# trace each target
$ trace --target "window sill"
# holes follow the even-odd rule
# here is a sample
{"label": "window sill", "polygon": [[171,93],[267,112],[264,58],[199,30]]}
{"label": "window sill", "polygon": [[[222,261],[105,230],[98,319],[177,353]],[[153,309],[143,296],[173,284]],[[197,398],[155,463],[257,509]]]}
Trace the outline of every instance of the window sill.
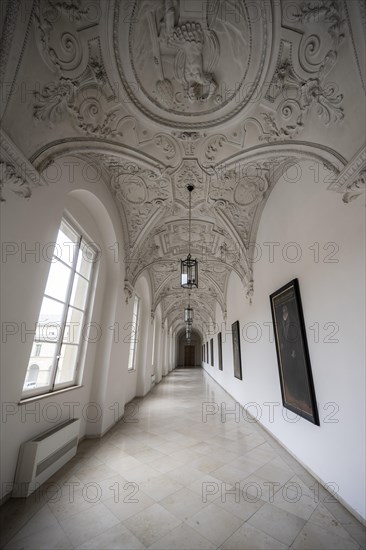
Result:
{"label": "window sill", "polygon": [[67,392],[74,390],[79,389],[83,387],[83,385],[76,385],[65,388],[64,388],[43,394],[34,396],[27,397],[21,398],[17,405],[21,405],[32,402],[47,398]]}

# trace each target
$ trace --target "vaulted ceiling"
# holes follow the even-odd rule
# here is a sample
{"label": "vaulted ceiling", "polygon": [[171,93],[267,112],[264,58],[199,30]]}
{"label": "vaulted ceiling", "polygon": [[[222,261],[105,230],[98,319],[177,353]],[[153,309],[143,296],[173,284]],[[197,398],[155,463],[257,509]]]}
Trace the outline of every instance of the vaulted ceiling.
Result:
{"label": "vaulted ceiling", "polygon": [[200,260],[199,289],[191,292],[197,322],[214,320],[217,302],[225,315],[228,278],[234,270],[243,283],[243,295],[250,297],[253,291],[253,268],[249,253],[267,197],[280,177],[296,163],[307,159],[325,166],[329,173],[329,189],[340,193],[346,203],[361,194],[365,184],[365,153],[358,145],[364,141],[363,117],[365,80],[364,61],[365,8],[362,1],[324,0],[209,0],[38,0],[21,3],[6,0],[3,12],[4,22],[2,75],[8,83],[3,118],[2,180],[5,187],[24,195],[31,193],[32,181],[19,181],[16,164],[10,143],[15,142],[34,170],[42,171],[63,155],[74,155],[91,164],[109,189],[118,207],[125,235],[126,272],[124,277],[127,292],[144,273],[152,283],[153,311],[161,304],[163,321],[180,324],[188,293],[179,286],[180,259],[187,255],[188,223],[188,182],[195,185],[192,195],[192,255]]}

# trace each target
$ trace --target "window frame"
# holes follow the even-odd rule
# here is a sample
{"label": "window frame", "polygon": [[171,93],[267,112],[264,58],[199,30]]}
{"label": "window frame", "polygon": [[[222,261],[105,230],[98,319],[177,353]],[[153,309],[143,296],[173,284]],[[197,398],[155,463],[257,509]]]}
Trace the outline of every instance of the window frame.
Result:
{"label": "window frame", "polygon": [[[136,370],[137,345],[138,341],[138,337],[140,325],[140,314],[141,300],[138,294],[135,292],[132,313],[132,319],[131,324],[132,326],[128,360],[127,367],[127,372],[135,372]],[[133,326],[135,313],[135,305],[137,302],[136,322],[135,320],[136,328],[134,332]],[[130,361],[131,351],[133,354],[131,368],[130,365]]]}
{"label": "window frame", "polygon": [[[50,372],[50,380],[47,385],[37,388],[25,389],[24,386],[26,382],[32,351],[29,358],[21,395],[21,401],[40,398],[65,390],[80,386],[88,340],[85,336],[85,328],[90,320],[92,305],[94,301],[98,260],[100,256],[100,251],[93,241],[80,225],[68,212],[64,212],[58,228],[57,236],[64,223],[76,237],[75,251],[72,263],[69,264],[59,257],[57,261],[71,269],[71,273],[64,301],[47,294],[46,291],[52,266],[54,262],[50,262],[47,278],[43,293],[36,326],[38,325],[39,318],[41,311],[43,300],[48,298],[63,306],[61,321],[57,322],[60,332],[57,341],[37,339],[37,327],[33,339],[32,346],[42,344],[55,343],[56,347],[53,357]],[[61,383],[56,382],[59,371],[59,365],[61,357],[61,347],[65,345],[64,339],[70,307],[83,314],[83,317],[79,340],[76,344],[68,342],[67,345],[77,346],[77,352],[72,380]],[[71,304],[73,285],[77,275],[87,282],[88,286],[85,298],[85,309]],[[94,253],[89,279],[77,271],[79,253],[83,254],[82,247],[86,247]],[[51,258],[55,257],[57,238]]]}

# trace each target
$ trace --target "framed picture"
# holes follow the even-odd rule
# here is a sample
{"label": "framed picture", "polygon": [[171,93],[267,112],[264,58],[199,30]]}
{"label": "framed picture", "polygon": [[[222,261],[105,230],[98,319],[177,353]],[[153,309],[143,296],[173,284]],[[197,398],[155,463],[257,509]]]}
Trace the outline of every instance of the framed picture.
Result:
{"label": "framed picture", "polygon": [[319,426],[319,420],[307,341],[298,280],[294,279],[274,293],[270,295],[271,308],[274,327],[275,340],[283,406],[313,423]]}
{"label": "framed picture", "polygon": [[240,332],[239,321],[237,321],[232,324],[232,338],[233,350],[234,372],[234,376],[242,381],[241,351],[240,346]]}
{"label": "framed picture", "polygon": [[223,370],[222,351],[222,334],[220,331],[218,334],[218,356],[219,366],[219,370]]}
{"label": "framed picture", "polygon": [[211,365],[213,368],[214,364],[214,353],[213,342],[213,338],[211,338],[210,341],[210,351]]}

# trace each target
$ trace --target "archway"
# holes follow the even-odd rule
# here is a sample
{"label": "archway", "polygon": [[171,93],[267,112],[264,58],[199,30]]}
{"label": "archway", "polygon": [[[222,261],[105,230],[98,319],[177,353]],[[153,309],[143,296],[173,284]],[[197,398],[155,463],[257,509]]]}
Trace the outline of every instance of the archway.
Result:
{"label": "archway", "polygon": [[193,329],[191,338],[189,342],[187,341],[185,331],[183,328],[177,335],[177,366],[189,368],[201,366],[202,356],[201,347],[202,349],[202,339],[200,335],[197,330]]}

